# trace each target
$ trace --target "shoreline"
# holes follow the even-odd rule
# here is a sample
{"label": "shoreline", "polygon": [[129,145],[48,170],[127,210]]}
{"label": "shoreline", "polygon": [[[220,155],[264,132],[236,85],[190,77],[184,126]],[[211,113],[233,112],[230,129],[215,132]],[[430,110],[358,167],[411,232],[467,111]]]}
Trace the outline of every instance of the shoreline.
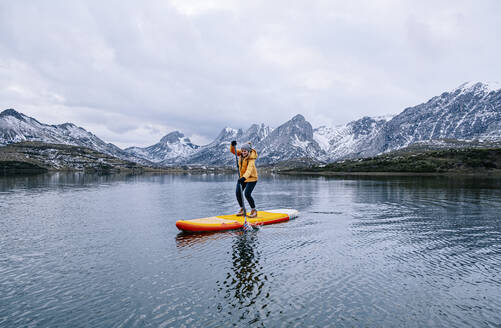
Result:
{"label": "shoreline", "polygon": [[449,176],[463,176],[467,177],[469,176],[473,177],[477,176],[482,177],[497,177],[501,178],[501,170],[497,171],[489,172],[442,172],[444,173],[436,172],[345,172],[323,171],[289,171],[285,172],[281,171],[275,172],[278,174],[284,175],[323,176]]}
{"label": "shoreline", "polygon": [[[501,170],[493,172],[446,172],[442,173],[434,172],[343,172],[321,171],[272,171],[264,170],[261,175],[265,176],[272,175],[315,177],[392,177],[476,177],[501,178]],[[171,168],[169,169],[156,169],[134,170],[126,169],[106,171],[92,170],[78,170],[64,169],[58,170],[50,169],[46,171],[38,171],[38,172],[27,170],[9,174],[0,174],[0,177],[9,177],[29,175],[51,174],[58,173],[77,173],[88,174],[111,175],[119,175],[123,174],[130,175],[167,175],[171,174],[176,175],[182,174],[205,175],[227,175],[235,174],[235,170],[223,169],[210,170],[196,169],[191,169]]]}

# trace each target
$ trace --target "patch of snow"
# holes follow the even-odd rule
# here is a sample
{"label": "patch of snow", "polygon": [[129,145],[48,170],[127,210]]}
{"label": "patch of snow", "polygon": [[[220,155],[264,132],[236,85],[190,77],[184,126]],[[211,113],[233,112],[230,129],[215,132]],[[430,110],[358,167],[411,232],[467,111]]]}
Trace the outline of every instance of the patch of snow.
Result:
{"label": "patch of snow", "polygon": [[225,129],[224,129],[226,133],[236,134],[239,131],[235,129],[234,128],[226,127],[225,127]]}
{"label": "patch of snow", "polygon": [[301,141],[296,134],[295,136],[294,134],[294,141],[293,139],[292,145],[293,145],[303,150],[306,150],[310,142],[308,141]]}
{"label": "patch of snow", "polygon": [[370,117],[376,121],[390,121],[394,117],[397,115],[393,114],[389,114],[385,115]]}
{"label": "patch of snow", "polygon": [[329,144],[330,138],[329,139],[330,133],[327,131],[325,131],[329,129],[326,127],[321,127],[321,128],[314,130],[313,137],[313,138],[319,145],[321,149],[327,152],[328,151],[330,147],[330,142]]}
{"label": "patch of snow", "polygon": [[455,89],[453,90],[455,91],[459,90],[463,93],[467,92],[471,92],[477,89],[477,92],[486,92],[488,93],[492,91],[497,91],[501,89],[501,83],[498,81],[489,81],[484,83],[480,82],[473,82],[469,81],[469,82],[464,83]]}
{"label": "patch of snow", "polygon": [[485,90],[490,92],[491,91],[497,91],[501,90],[501,82],[497,81],[490,81],[483,84]]}

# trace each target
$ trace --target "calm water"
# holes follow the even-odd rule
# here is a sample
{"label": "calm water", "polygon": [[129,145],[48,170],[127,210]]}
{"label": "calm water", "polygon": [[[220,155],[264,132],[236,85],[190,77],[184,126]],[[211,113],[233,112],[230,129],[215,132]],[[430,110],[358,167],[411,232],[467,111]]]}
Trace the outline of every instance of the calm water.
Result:
{"label": "calm water", "polygon": [[234,232],[198,235],[180,235],[174,224],[176,220],[233,212],[237,209],[234,199],[234,176],[101,176],[78,174],[55,174],[29,177],[0,178],[0,327],[218,327],[223,326],[308,327],[501,327],[501,181],[495,180],[444,178],[379,178],[345,179],[269,177],[260,179],[254,194],[260,209],[291,207],[302,211],[295,221],[264,227],[254,232]]}

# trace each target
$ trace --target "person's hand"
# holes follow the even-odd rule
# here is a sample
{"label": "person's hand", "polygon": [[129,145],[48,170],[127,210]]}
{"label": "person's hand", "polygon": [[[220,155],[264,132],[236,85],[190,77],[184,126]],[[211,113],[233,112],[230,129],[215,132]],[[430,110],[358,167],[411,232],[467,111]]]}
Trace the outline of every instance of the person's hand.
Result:
{"label": "person's hand", "polygon": [[241,184],[245,182],[246,178],[244,177],[240,177],[242,178],[238,179],[238,182]]}
{"label": "person's hand", "polygon": [[237,143],[234,139],[232,142],[231,140],[231,144],[234,148],[237,144]]}

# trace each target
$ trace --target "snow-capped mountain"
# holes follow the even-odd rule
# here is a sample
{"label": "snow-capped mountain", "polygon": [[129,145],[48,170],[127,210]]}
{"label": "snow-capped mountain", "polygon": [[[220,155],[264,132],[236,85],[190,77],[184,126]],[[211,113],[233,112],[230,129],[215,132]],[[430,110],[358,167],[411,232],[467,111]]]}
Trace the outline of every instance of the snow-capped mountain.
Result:
{"label": "snow-capped mountain", "polygon": [[501,140],[501,85],[494,83],[465,83],[450,92],[446,92],[429,100],[425,103],[406,109],[383,126],[371,141],[367,151],[362,151],[361,155],[368,156],[405,147],[413,143],[443,139],[472,140],[478,139],[489,140]]}
{"label": "snow-capped mountain", "polygon": [[295,160],[307,158],[317,161],[322,161],[326,159],[326,154],[313,138],[313,129],[310,123],[306,121],[302,115],[297,115],[290,120],[276,128],[272,129],[264,125],[254,124],[244,132],[240,129],[227,128],[223,129],[215,140],[211,143],[198,149],[195,153],[187,158],[186,163],[189,164],[212,165],[221,165],[230,166],[234,165],[234,155],[229,152],[230,142],[235,139],[239,145],[250,142],[253,148],[257,149],[259,157],[258,160],[260,164],[271,164],[284,161]]}
{"label": "snow-capped mountain", "polygon": [[322,150],[326,152],[328,159],[338,159],[350,157],[355,157],[368,146],[371,137],[375,136],[384,125],[392,116],[384,117],[364,117],[358,120],[347,123],[349,124],[332,127],[323,126],[315,129],[313,135],[314,140],[319,144]]}
{"label": "snow-capped mountain", "polygon": [[151,146],[142,148],[140,147],[130,147],[125,149],[126,152],[137,157],[143,158],[155,163],[162,162],[166,164],[172,164],[181,161],[188,156],[194,153],[199,147],[191,142],[189,138],[185,137],[184,134],[178,131],[174,131],[165,136],[157,143]]}
{"label": "snow-capped mountain", "polygon": [[258,124],[254,124],[247,130],[246,130],[240,138],[242,142],[249,142],[253,145],[257,144],[259,142],[267,137],[273,130],[273,129],[263,124],[259,125]]}
{"label": "snow-capped mountain", "polygon": [[322,127],[315,129],[314,135],[315,139],[329,155],[329,161],[347,158],[354,158],[372,156],[385,152],[396,150],[417,142],[430,142],[444,139],[467,140],[501,140],[501,85],[494,83],[466,83],[453,90],[434,97],[425,103],[412,107],[407,108],[401,113],[393,117],[385,117],[373,118],[365,117],[342,126],[332,127]]}
{"label": "snow-capped mountain", "polygon": [[236,140],[239,144],[248,143],[250,142],[253,147],[269,136],[272,130],[271,128],[262,124],[252,124],[245,132],[241,129],[235,129],[227,127],[222,130],[213,142],[200,148],[186,159],[186,164],[213,165],[219,165],[232,166],[234,162],[234,155],[229,152],[229,149],[231,141]]}
{"label": "snow-capped mountain", "polygon": [[323,161],[327,159],[326,152],[321,148],[319,144],[314,138],[312,126],[302,115],[298,114],[288,121],[275,129],[265,138],[256,144],[255,147],[258,151],[260,158],[260,163],[272,164],[282,161],[294,160],[302,158],[309,158],[318,161]]}
{"label": "snow-capped mountain", "polygon": [[9,109],[0,113],[0,146],[21,141],[39,141],[50,143],[84,146],[116,157],[144,164],[173,165],[195,164],[199,165],[230,166],[234,165],[234,156],[228,151],[231,140],[237,140],[240,145],[249,141],[259,154],[258,164],[274,164],[285,161],[326,162],[342,159],[372,156],[382,153],[406,147],[411,144],[436,142],[445,139],[469,141],[474,140],[501,141],[501,84],[467,83],[451,91],[443,93],[422,104],[407,108],[401,113],[393,117],[365,117],[340,126],[330,127],[324,126],[314,129],[302,115],[298,115],[274,129],[264,125],[253,124],[247,130],[228,128],[223,129],[212,143],[202,146],[195,145],[180,132],[176,131],[168,134],[156,144],[145,148],[133,147],[123,150],[110,143],[106,143],[91,133],[70,123],[51,125],[41,123],[35,119]]}
{"label": "snow-capped mountain", "polygon": [[232,160],[228,150],[231,140],[239,140],[243,133],[241,129],[236,129],[225,127],[219,134],[214,141],[207,145],[201,147],[194,153],[190,156],[186,158],[185,163],[189,164],[212,165],[222,165]]}
{"label": "snow-capped mountain", "polygon": [[107,143],[88,131],[71,123],[67,123],[56,125],[49,125],[41,123],[35,119],[18,112],[13,109],[7,109],[0,113],[0,146],[23,141],[37,141],[55,144],[63,144],[88,147],[89,148],[121,159],[130,160],[144,164],[146,162],[138,158],[132,156],[113,144]]}

